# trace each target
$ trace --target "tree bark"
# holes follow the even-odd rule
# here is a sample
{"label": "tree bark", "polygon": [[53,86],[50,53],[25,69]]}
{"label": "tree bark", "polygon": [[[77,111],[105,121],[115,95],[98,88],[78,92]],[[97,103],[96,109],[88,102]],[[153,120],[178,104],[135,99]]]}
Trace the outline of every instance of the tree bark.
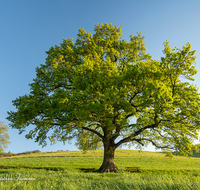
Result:
{"label": "tree bark", "polygon": [[99,169],[98,172],[102,173],[105,172],[116,172],[114,173],[118,172],[118,169],[116,165],[115,166],[114,156],[115,148],[114,144],[113,146],[107,143],[104,143],[104,156],[103,163]]}

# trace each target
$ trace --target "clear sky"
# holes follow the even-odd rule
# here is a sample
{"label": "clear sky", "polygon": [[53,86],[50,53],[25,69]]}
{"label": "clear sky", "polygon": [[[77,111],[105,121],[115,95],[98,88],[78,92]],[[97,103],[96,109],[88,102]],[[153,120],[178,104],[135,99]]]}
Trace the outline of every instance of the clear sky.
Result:
{"label": "clear sky", "polygon": [[[145,42],[147,50],[154,58],[159,60],[162,55],[163,43],[166,39],[169,41],[172,48],[176,47],[180,48],[190,41],[193,50],[197,50],[196,54],[197,70],[200,70],[200,1],[198,0],[132,0],[95,0],[36,0],[32,1],[22,0],[13,0],[3,1],[0,1],[0,64],[1,68],[0,79],[0,121],[4,121],[6,124],[10,124],[6,119],[7,115],[7,111],[14,111],[15,109],[11,102],[18,97],[29,93],[29,85],[35,77],[35,68],[45,63],[46,54],[45,53],[51,46],[58,45],[62,42],[62,37],[67,38],[72,37],[75,41],[79,28],[83,28],[88,32],[92,32],[96,23],[112,23],[118,26],[123,25],[122,29],[123,39],[128,40],[130,35],[141,31],[145,38]],[[25,140],[25,133],[19,135],[17,129],[9,129],[11,143],[5,151],[9,151],[15,153],[34,150],[48,151],[67,150],[77,150],[73,141],[71,145],[59,143],[51,146],[49,142],[47,147],[43,148],[32,140]],[[196,79],[195,84],[200,88],[200,72],[195,77]],[[150,145],[146,150],[154,150]]]}

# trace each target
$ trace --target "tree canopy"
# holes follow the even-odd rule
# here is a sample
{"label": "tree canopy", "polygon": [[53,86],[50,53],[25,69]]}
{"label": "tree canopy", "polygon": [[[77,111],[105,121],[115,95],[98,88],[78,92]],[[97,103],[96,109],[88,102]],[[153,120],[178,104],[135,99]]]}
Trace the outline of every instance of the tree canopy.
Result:
{"label": "tree canopy", "polygon": [[5,150],[10,142],[9,140],[10,138],[8,132],[7,134],[8,128],[7,124],[6,126],[5,123],[0,121],[0,152],[3,152],[4,150],[4,148]]}
{"label": "tree canopy", "polygon": [[124,143],[138,147],[146,146],[150,143],[157,148],[176,150],[182,152],[186,152],[192,149],[194,139],[198,138],[198,132],[200,128],[199,122],[200,120],[199,116],[200,104],[198,88],[189,82],[194,80],[193,76],[197,73],[195,66],[195,51],[191,51],[191,45],[188,43],[180,49],[177,48],[171,49],[168,41],[164,41],[164,56],[159,60],[154,60],[150,54],[146,53],[144,38],[139,32],[137,35],[131,35],[129,41],[123,40],[121,30],[122,26],[118,27],[114,24],[95,24],[94,34],[88,33],[82,28],[80,29],[75,43],[72,38],[64,39],[60,45],[52,47],[47,52],[46,62],[36,69],[36,77],[30,85],[30,94],[18,97],[13,103],[17,110],[8,112],[9,115],[7,119],[11,121],[11,127],[18,129],[21,134],[27,126],[34,124],[35,128],[30,130],[26,137],[33,139],[41,145],[45,145],[47,137],[54,143],[57,141],[66,141],[76,138],[78,148],[85,150],[91,149],[104,148],[104,161],[99,171],[117,171],[114,161],[114,150]]}

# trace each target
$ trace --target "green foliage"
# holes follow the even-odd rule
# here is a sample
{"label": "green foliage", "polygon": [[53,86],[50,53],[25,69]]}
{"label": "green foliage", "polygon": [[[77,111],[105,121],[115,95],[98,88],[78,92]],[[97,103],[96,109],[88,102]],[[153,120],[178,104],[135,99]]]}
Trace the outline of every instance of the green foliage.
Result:
{"label": "green foliage", "polygon": [[96,150],[101,149],[102,145],[101,137],[100,139],[99,136],[93,134],[92,132],[83,130],[79,132],[77,136],[77,141],[76,145],[78,148],[79,149],[84,151],[91,150]]}
{"label": "green foliage", "polygon": [[174,155],[170,152],[167,152],[165,156],[166,158],[173,159]]}
{"label": "green foliage", "polygon": [[[164,56],[159,60],[153,60],[150,54],[146,53],[144,38],[139,32],[137,35],[131,35],[129,41],[121,40],[122,35],[121,28],[111,24],[95,25],[94,34],[88,33],[83,29],[80,29],[75,44],[72,39],[64,39],[60,46],[51,47],[47,54],[46,62],[36,69],[36,77],[30,85],[30,94],[19,97],[12,102],[17,111],[10,111],[7,119],[12,122],[10,127],[18,129],[21,134],[26,127],[32,124],[36,126],[25,137],[33,139],[40,144],[45,145],[47,136],[53,144],[57,141],[67,141],[77,137],[77,144],[79,148],[84,150],[91,149],[97,149],[106,145],[115,149],[125,142],[131,145],[146,146],[150,143],[156,147],[168,150],[172,149],[182,153],[187,153],[191,151],[193,147],[192,143],[198,136],[200,117],[200,104],[199,95],[197,87],[187,82],[181,81],[181,77],[193,82],[193,76],[198,72],[195,68],[195,51],[191,51],[191,46],[188,42],[182,49],[175,48],[171,50],[168,41],[164,42]],[[136,122],[133,122],[133,118],[136,118]]]}
{"label": "green foliage", "polygon": [[4,148],[5,150],[10,142],[9,140],[10,138],[8,133],[7,133],[9,128],[7,127],[9,126],[5,125],[5,123],[0,121],[0,153],[4,151]]}

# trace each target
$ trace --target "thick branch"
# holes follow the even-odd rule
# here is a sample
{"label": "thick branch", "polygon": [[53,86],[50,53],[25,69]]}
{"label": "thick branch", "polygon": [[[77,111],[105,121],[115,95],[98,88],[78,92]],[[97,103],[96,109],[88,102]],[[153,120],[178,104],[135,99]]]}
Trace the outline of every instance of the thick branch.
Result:
{"label": "thick branch", "polygon": [[115,140],[119,135],[120,129],[120,125],[118,124],[116,124],[116,130],[114,134],[113,135],[112,139]]}
{"label": "thick branch", "polygon": [[116,145],[117,147],[124,143],[132,141],[132,139],[140,134],[145,130],[150,128],[154,128],[158,125],[152,124],[154,125],[149,125],[143,128],[142,128],[134,133],[135,134],[130,135],[130,136],[123,139],[119,141]]}
{"label": "thick branch", "polygon": [[102,139],[104,139],[104,138],[100,133],[93,129],[86,127],[82,126],[81,128],[88,131],[92,132],[97,135]]}
{"label": "thick branch", "polygon": [[154,141],[150,139],[143,138],[139,140],[143,141],[143,140],[151,142],[156,148],[165,149],[166,148],[173,149],[173,147],[167,146],[163,146],[157,145]]}
{"label": "thick branch", "polygon": [[161,132],[155,129],[154,130],[153,136],[156,132],[161,136],[161,137],[169,140],[169,138],[161,134]]}
{"label": "thick branch", "polygon": [[133,116],[132,112],[131,114],[129,114],[124,118],[127,119],[132,116]]}

